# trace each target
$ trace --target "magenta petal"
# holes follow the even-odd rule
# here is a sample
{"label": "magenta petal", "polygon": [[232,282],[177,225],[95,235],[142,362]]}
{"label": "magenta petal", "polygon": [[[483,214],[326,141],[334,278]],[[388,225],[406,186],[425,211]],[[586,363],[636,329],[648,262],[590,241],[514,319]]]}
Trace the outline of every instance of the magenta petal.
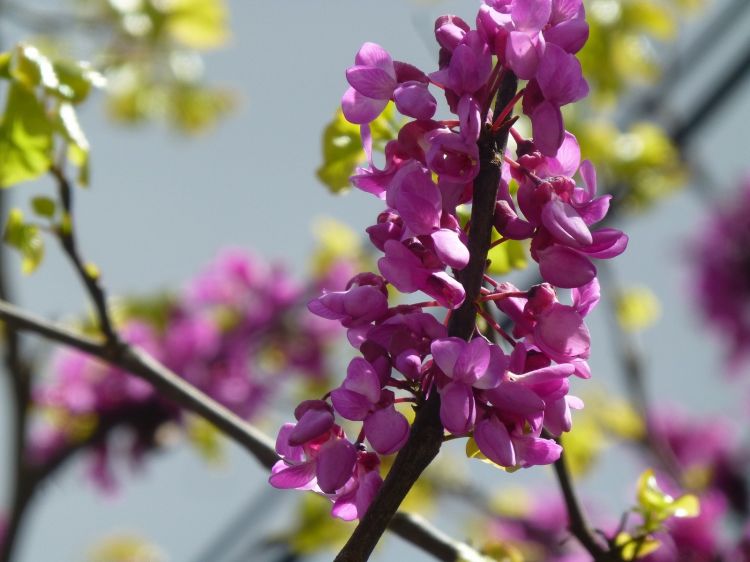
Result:
{"label": "magenta petal", "polygon": [[518,77],[525,80],[529,80],[535,77],[539,64],[543,43],[540,44],[538,32],[533,35],[522,31],[513,31],[509,35],[506,47],[506,58],[510,67]]}
{"label": "magenta petal", "polygon": [[573,307],[578,311],[580,315],[585,317],[596,305],[600,299],[600,286],[598,280],[595,278],[588,283],[578,288],[574,288],[571,292]]}
{"label": "magenta petal", "polygon": [[505,381],[500,383],[497,387],[487,392],[487,395],[492,405],[501,411],[511,414],[517,414],[528,418],[543,411],[545,407],[545,402],[531,389],[521,384],[515,382]]}
{"label": "magenta petal", "polygon": [[378,260],[378,266],[382,275],[400,291],[407,293],[415,292],[421,288],[429,274],[424,269],[419,259],[407,248],[401,242],[394,240],[387,240],[384,246],[385,257]]}
{"label": "magenta petal", "polygon": [[568,53],[575,54],[583,47],[589,35],[589,26],[585,19],[581,18],[576,18],[565,21],[558,24],[545,30],[544,35],[546,42],[556,44]]}
{"label": "magenta petal", "polygon": [[455,363],[453,377],[455,381],[459,381],[472,386],[486,371],[490,361],[490,352],[488,343],[483,337],[478,337],[471,340],[463,349]]}
{"label": "magenta petal", "polygon": [[378,44],[370,42],[366,42],[361,47],[355,57],[355,63],[358,65],[368,66],[382,69],[389,73],[395,79],[395,72],[393,60],[388,52]]}
{"label": "magenta petal", "polygon": [[391,405],[390,407],[384,408],[377,410],[365,419],[363,425],[366,437],[376,452],[384,455],[391,454],[401,449],[408,439],[410,426],[407,419]]}
{"label": "magenta petal", "polygon": [[539,31],[545,26],[550,18],[552,7],[552,0],[516,0],[512,5],[511,12],[512,20],[517,29]]}
{"label": "magenta petal", "polygon": [[316,472],[318,485],[324,493],[331,494],[345,485],[352,475],[357,456],[356,447],[345,439],[338,439],[324,444],[316,460]]}
{"label": "magenta petal", "polygon": [[546,156],[555,156],[564,139],[563,119],[559,107],[545,100],[536,107],[531,116],[534,143],[539,150]]}
{"label": "magenta petal", "polygon": [[464,340],[456,337],[449,337],[433,341],[431,345],[431,351],[434,361],[443,373],[452,379],[454,376],[454,367],[460,355],[467,344]]}
{"label": "magenta petal", "polygon": [[596,195],[597,191],[597,179],[595,167],[593,165],[590,160],[584,160],[580,167],[580,173],[586,187],[590,199]]}
{"label": "magenta petal", "polygon": [[442,306],[451,309],[456,309],[462,304],[465,298],[465,291],[462,285],[454,278],[443,271],[430,274],[427,278],[422,289],[425,293],[432,297]]}
{"label": "magenta petal", "polygon": [[580,100],[588,94],[588,85],[583,77],[580,63],[576,57],[566,52],[555,44],[550,44],[546,46],[544,55],[541,60],[536,78],[545,99],[559,106],[565,105]]}
{"label": "magenta petal", "polygon": [[570,431],[572,424],[572,419],[569,406],[564,396],[549,405],[545,411],[544,422],[544,426],[553,436],[558,437],[564,432]]}
{"label": "magenta petal", "polygon": [[354,66],[346,70],[346,77],[351,87],[364,96],[378,100],[385,99],[390,99],[397,85],[395,79],[388,74],[385,70],[366,66]]}
{"label": "magenta petal", "polygon": [[295,427],[289,435],[288,441],[290,446],[299,446],[321,435],[330,429],[334,423],[334,417],[332,412],[328,409],[323,409],[311,408],[304,412]]}
{"label": "magenta petal", "polygon": [[471,387],[460,382],[451,382],[440,390],[441,400],[440,417],[444,427],[451,433],[458,435],[462,435],[470,431],[473,426],[476,414],[476,409],[474,397]]}
{"label": "magenta petal", "polygon": [[355,357],[350,363],[347,369],[347,375],[342,385],[342,387],[365,396],[373,404],[380,400],[381,392],[380,378],[370,363],[362,357]]}
{"label": "magenta petal", "polygon": [[596,269],[588,258],[573,250],[559,245],[554,245],[538,253],[540,272],[544,280],[553,285],[563,288],[570,288],[579,287],[591,281],[596,275]]}
{"label": "magenta petal", "polygon": [[455,231],[447,229],[441,229],[434,232],[430,235],[433,241],[435,251],[441,261],[448,266],[459,270],[464,268],[468,264],[469,258],[469,252],[466,246],[460,239],[459,235]]}
{"label": "magenta petal", "polygon": [[480,451],[489,459],[501,466],[510,467],[516,465],[516,455],[509,434],[505,425],[494,416],[477,423],[474,432],[474,438]]}
{"label": "magenta petal", "polygon": [[395,207],[408,228],[416,235],[428,235],[439,228],[442,208],[442,202],[439,189],[432,181],[415,181],[405,182],[400,185],[395,195]]}
{"label": "magenta petal", "polygon": [[312,487],[315,476],[315,463],[309,462],[291,466],[287,465],[284,461],[279,461],[273,467],[269,482],[273,487],[281,489],[297,489],[304,490]]}
{"label": "magenta petal", "polygon": [[579,167],[581,154],[579,144],[575,136],[569,132],[565,130],[563,141],[555,156],[545,158],[540,170],[537,172],[541,177],[558,176],[564,176],[569,177],[573,176]]}
{"label": "magenta petal", "polygon": [[426,83],[412,80],[401,84],[397,87],[393,93],[394,100],[398,111],[404,115],[417,119],[426,120],[431,119],[435,113],[437,106],[437,101],[429,91]]}
{"label": "magenta petal", "polygon": [[528,435],[518,437],[514,437],[513,441],[519,462],[523,467],[550,464],[556,461],[560,456],[562,452],[562,447],[552,440],[533,437]]}
{"label": "magenta petal", "polygon": [[289,445],[289,438],[294,430],[296,424],[290,423],[285,423],[280,429],[277,437],[275,449],[278,454],[288,460],[300,462],[304,459],[304,451],[302,447]]}
{"label": "magenta petal", "polygon": [[555,304],[543,315],[539,319],[535,327],[534,336],[537,345],[554,360],[564,360],[580,356],[587,357],[590,346],[590,334],[580,314],[573,308],[565,305]]}
{"label": "magenta petal", "polygon": [[508,358],[500,347],[496,345],[489,345],[490,357],[490,361],[484,374],[479,379],[474,382],[473,387],[479,389],[490,389],[496,387],[500,382],[504,376],[508,363]]}
{"label": "magenta petal", "polygon": [[354,421],[362,421],[368,416],[373,405],[366,397],[361,394],[342,388],[336,388],[331,393],[331,401],[335,410],[346,419]]}
{"label": "magenta petal", "polygon": [[348,88],[342,99],[342,110],[346,119],[350,122],[356,124],[365,124],[374,120],[385,108],[389,99],[373,99],[362,95],[353,88]]}
{"label": "magenta petal", "polygon": [[593,233],[593,238],[592,245],[585,249],[586,253],[590,256],[595,258],[606,259],[616,257],[626,250],[629,239],[627,235],[618,230],[609,228],[604,228]]}
{"label": "magenta petal", "polygon": [[516,384],[521,384],[529,386],[533,386],[552,381],[558,381],[574,374],[575,368],[572,363],[561,363],[563,364],[551,365],[516,375]]}
{"label": "magenta petal", "polygon": [[577,209],[579,213],[587,225],[595,224],[604,218],[609,210],[611,195],[605,195],[594,199],[584,206]]}
{"label": "magenta petal", "polygon": [[590,245],[592,242],[592,235],[585,222],[573,207],[559,199],[553,199],[543,206],[541,215],[542,223],[557,241],[568,246],[578,247]]}
{"label": "magenta petal", "polygon": [[356,505],[358,518],[362,518],[368,510],[370,505],[381,488],[383,481],[377,470],[373,470],[360,477],[359,484],[356,495]]}
{"label": "magenta petal", "polygon": [[357,489],[353,489],[340,495],[335,500],[331,511],[331,515],[344,521],[352,521],[358,519],[358,513],[356,505],[356,501]]}

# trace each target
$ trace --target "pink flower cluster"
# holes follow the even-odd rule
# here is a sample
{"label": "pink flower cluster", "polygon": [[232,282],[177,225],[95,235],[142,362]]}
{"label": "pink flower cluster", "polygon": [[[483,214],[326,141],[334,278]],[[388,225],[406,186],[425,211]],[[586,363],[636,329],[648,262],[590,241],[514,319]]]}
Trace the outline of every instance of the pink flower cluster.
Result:
{"label": "pink flower cluster", "polygon": [[[429,74],[394,59],[379,44],[364,43],[346,74],[350,87],[342,98],[344,116],[360,126],[369,164],[350,179],[356,187],[381,199],[386,207],[367,232],[372,243],[383,255],[378,262],[379,273],[362,273],[352,277],[344,291],[328,292],[308,304],[311,313],[340,322],[348,331],[348,341],[361,354],[350,362],[342,385],[318,400],[305,402],[295,411],[296,423],[283,426],[276,445],[280,457],[269,482],[279,488],[313,489],[334,501],[334,515],[348,519],[362,516],[380,481],[365,441],[377,455],[396,453],[406,443],[410,426],[397,404],[421,404],[430,392],[440,392],[442,425],[453,436],[471,436],[485,456],[503,467],[523,467],[554,462],[562,451],[555,441],[541,437],[544,428],[555,436],[571,428],[571,409],[582,407],[582,401],[568,394],[570,375],[587,378],[590,337],[583,320],[600,298],[593,259],[612,258],[626,249],[627,237],[615,229],[593,229],[607,212],[610,196],[597,196],[595,171],[589,162],[581,163],[577,140],[564,130],[560,107],[586,96],[588,88],[574,54],[585,42],[588,31],[581,0],[485,0],[479,11],[475,30],[457,16],[438,17],[434,32],[440,47],[438,70]],[[489,328],[476,331],[470,342],[449,336],[445,324],[423,310],[429,307],[446,309],[447,316],[467,299],[463,285],[451,274],[467,266],[470,256],[467,244],[470,225],[460,223],[457,206],[472,203],[473,183],[481,167],[477,140],[512,126],[508,116],[518,102],[532,123],[532,140],[511,129],[517,149],[506,151],[494,217],[500,240],[528,240],[545,282],[526,291],[488,277],[475,306]],[[391,100],[404,116],[412,118],[385,147],[385,167],[376,167],[372,161],[369,125]],[[509,72],[528,82],[506,107],[491,106]],[[388,285],[403,293],[424,293],[433,301],[391,306]],[[446,120],[434,120],[437,105],[429,87],[442,89],[453,116]],[[358,436],[350,443],[335,416],[362,424]],[[572,289],[572,305],[559,301],[556,287]],[[495,316],[504,315],[514,323],[512,335],[504,332]],[[502,336],[505,347],[492,342]],[[582,184],[572,178],[579,171]]]}
{"label": "pink flower cluster", "polygon": [[704,317],[710,326],[717,330],[729,349],[729,368],[736,371],[750,358],[750,317],[747,312],[750,306],[750,175],[741,184],[735,195],[722,206],[714,210],[706,225],[699,229],[691,248],[696,270],[696,280],[695,293]]}
{"label": "pink flower cluster", "polygon": [[[223,253],[190,283],[180,296],[147,306],[145,312],[129,319],[120,332],[124,340],[145,350],[182,377],[245,419],[257,415],[285,377],[296,376],[317,380],[326,379],[325,348],[339,331],[302,312],[305,302],[322,288],[334,289],[342,286],[333,278],[307,288],[297,285],[280,267],[271,266],[241,251],[231,250]],[[132,437],[129,455],[134,462],[154,446],[157,432],[165,422],[181,422],[181,412],[144,381],[76,350],[65,349],[57,353],[52,363],[51,378],[34,389],[34,402],[46,415],[39,417],[31,437],[30,454],[34,462],[43,463],[75,443],[81,431],[94,431],[94,454],[90,470],[93,480],[107,491],[114,486],[110,460],[113,445],[108,437],[114,428],[128,428]]]}

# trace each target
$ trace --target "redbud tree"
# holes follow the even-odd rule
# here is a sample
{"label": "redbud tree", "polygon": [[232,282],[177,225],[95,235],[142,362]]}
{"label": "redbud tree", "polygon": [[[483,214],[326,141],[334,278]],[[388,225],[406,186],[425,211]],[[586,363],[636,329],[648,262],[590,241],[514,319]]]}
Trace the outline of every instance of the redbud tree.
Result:
{"label": "redbud tree", "polygon": [[[133,122],[162,117],[182,131],[197,131],[232,109],[233,97],[203,80],[199,54],[225,41],[225,6],[218,0],[122,2],[87,2],[75,18],[114,37],[100,47],[105,56],[92,64],[73,61],[53,46],[19,43],[0,54],[5,107],[0,124],[0,187],[48,178],[53,194],[31,196],[28,210],[5,209],[4,249],[18,251],[25,274],[37,269],[48,246],[55,241],[90,299],[92,313],[71,325],[45,320],[13,304],[5,257],[0,262],[0,312],[13,423],[11,499],[0,515],[0,560],[14,560],[27,512],[42,488],[73,456],[83,456],[87,480],[107,496],[121,489],[118,464],[142,467],[172,431],[186,436],[206,457],[216,457],[222,435],[238,444],[267,470],[269,486],[324,498],[313,516],[304,503],[300,524],[282,540],[282,556],[301,558],[330,541],[340,542],[336,561],[367,561],[388,530],[440,560],[742,561],[748,560],[746,454],[726,422],[707,423],[650,401],[634,331],[648,323],[657,307],[649,293],[621,289],[610,261],[627,251],[629,236],[612,224],[619,215],[649,206],[684,180],[680,159],[688,139],[738,81],[735,68],[688,120],[670,130],[634,121],[621,128],[584,117],[610,103],[645,59],[632,52],[634,68],[609,65],[643,28],[665,40],[673,7],[626,0],[482,0],[472,13],[439,15],[430,31],[434,66],[421,68],[387,47],[387,38],[364,36],[350,67],[340,69],[346,84],[336,116],[324,132],[320,179],[334,191],[351,188],[380,207],[358,236],[333,226],[314,256],[314,270],[305,280],[245,249],[226,249],[178,289],[144,297],[111,298],[102,271],[83,254],[75,203],[89,183],[90,147],[76,112],[95,90],[104,89],[113,116]],[[717,326],[731,342],[730,366],[739,371],[747,352],[746,283],[747,194],[719,212],[691,248],[707,323]],[[631,444],[648,467],[630,486],[631,508],[611,519],[581,500],[574,476],[586,470],[608,437]],[[508,473],[552,471],[557,487],[511,506],[490,501],[491,483],[445,477],[463,462],[440,449],[456,440],[467,456]],[[599,338],[587,326],[588,315],[607,301],[616,320],[613,338],[630,391],[629,402],[587,390],[598,377],[589,360]],[[433,496],[459,495],[484,516],[464,541],[450,538],[417,515],[405,500],[427,486]],[[143,544],[124,541],[100,548],[96,560],[134,560]],[[15,4],[9,12],[54,31],[56,23]],[[285,413],[275,441],[263,432],[272,406]],[[32,354],[27,340],[34,336],[57,346],[47,360]],[[656,86],[633,110],[648,116],[660,94]],[[735,532],[729,540],[721,534],[730,519]],[[732,5],[720,21],[738,15]],[[45,363],[48,376],[35,373]]]}

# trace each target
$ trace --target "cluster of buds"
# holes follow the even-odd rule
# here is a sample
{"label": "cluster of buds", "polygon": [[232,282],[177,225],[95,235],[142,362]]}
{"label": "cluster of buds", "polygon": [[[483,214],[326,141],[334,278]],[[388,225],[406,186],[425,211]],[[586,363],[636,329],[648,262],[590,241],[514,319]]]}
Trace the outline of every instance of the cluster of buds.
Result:
{"label": "cluster of buds", "polygon": [[[502,467],[526,467],[554,462],[562,452],[558,443],[541,435],[544,430],[555,436],[571,429],[571,409],[583,407],[580,400],[568,394],[571,375],[587,378],[590,337],[583,320],[600,298],[593,259],[612,258],[626,249],[627,237],[616,229],[591,229],[608,212],[609,196],[596,196],[596,177],[591,163],[581,162],[577,139],[564,130],[560,107],[586,96],[588,88],[575,53],[584,45],[588,31],[581,0],[485,0],[477,15],[475,30],[456,15],[437,19],[434,32],[440,47],[438,71],[428,74],[404,62],[394,61],[386,50],[374,43],[363,44],[346,76],[350,86],[342,98],[343,116],[360,127],[369,165],[350,178],[354,186],[381,199],[386,207],[367,232],[372,243],[383,255],[378,262],[379,273],[362,273],[352,278],[344,291],[326,293],[308,305],[313,314],[340,322],[360,356],[351,361],[342,385],[320,399],[302,403],[295,412],[296,423],[284,425],[276,443],[280,457],[269,482],[276,487],[315,490],[334,501],[334,515],[348,519],[361,518],[380,484],[377,455],[393,454],[406,443],[411,426],[396,406],[401,403],[421,405],[430,393],[440,392],[440,419],[449,437],[470,436],[484,456]],[[485,285],[473,304],[482,324],[468,341],[448,336],[447,319],[467,298],[464,286],[453,276],[470,262],[468,239],[471,225],[460,220],[459,207],[472,202],[475,179],[485,164],[480,157],[481,139],[509,130],[515,142],[504,154],[493,218],[499,244],[509,240],[528,240],[544,282],[525,291],[485,276]],[[385,147],[385,166],[379,169],[372,161],[372,142],[369,125],[391,101],[409,120]],[[504,107],[491,107],[509,77],[527,81]],[[518,103],[531,121],[533,136],[528,140],[513,127],[512,110]],[[391,306],[389,285],[401,293],[423,293],[433,300]],[[453,117],[436,121],[437,102],[429,87],[442,89]],[[363,424],[356,439],[350,441],[335,417]],[[572,305],[559,302],[557,288],[572,289]],[[500,314],[513,323],[511,334],[501,327]],[[424,311],[444,309],[445,323]],[[580,171],[581,185],[572,177]]]}

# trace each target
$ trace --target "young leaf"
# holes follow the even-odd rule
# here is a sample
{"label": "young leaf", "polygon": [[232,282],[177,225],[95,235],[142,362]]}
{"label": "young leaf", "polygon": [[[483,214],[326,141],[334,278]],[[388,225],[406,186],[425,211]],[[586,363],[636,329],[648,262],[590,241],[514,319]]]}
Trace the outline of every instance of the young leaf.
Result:
{"label": "young leaf", "polygon": [[36,196],[31,201],[32,208],[37,215],[50,219],[54,217],[56,210],[56,202],[51,198],[44,196]]}
{"label": "young leaf", "polygon": [[22,272],[27,275],[33,273],[41,262],[44,255],[44,243],[37,226],[25,223],[22,211],[18,209],[13,209],[9,214],[4,235],[4,241],[19,251],[22,257]]}
{"label": "young leaf", "polygon": [[0,186],[5,187],[37,178],[48,170],[52,162],[51,156],[53,128],[48,119],[43,106],[32,92],[14,81],[10,86],[4,115],[0,124]]}

